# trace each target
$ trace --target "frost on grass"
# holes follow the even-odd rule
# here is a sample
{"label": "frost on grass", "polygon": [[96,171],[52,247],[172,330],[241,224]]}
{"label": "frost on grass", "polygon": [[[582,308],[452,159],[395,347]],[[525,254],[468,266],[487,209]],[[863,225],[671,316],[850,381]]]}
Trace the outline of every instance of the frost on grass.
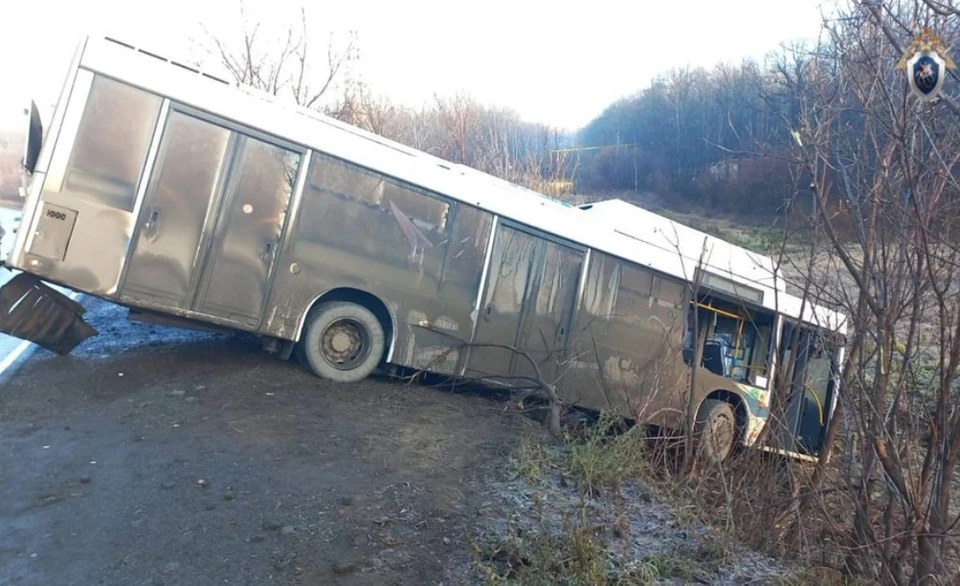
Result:
{"label": "frost on grass", "polygon": [[628,433],[602,444],[596,436],[558,446],[526,441],[519,446],[505,469],[484,483],[490,497],[480,509],[479,529],[474,539],[476,584],[522,586],[569,584],[612,585],[667,584],[696,584],[727,585],[795,583],[787,567],[741,546],[703,524],[680,502],[671,502],[657,494],[643,477],[641,454],[626,447],[641,444]]}

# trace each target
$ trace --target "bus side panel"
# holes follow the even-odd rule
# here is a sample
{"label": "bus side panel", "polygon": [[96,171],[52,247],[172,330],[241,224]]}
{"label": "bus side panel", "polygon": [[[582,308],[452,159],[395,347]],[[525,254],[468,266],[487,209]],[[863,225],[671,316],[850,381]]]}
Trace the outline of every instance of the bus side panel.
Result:
{"label": "bus side panel", "polygon": [[27,229],[22,246],[12,254],[12,264],[46,280],[99,296],[110,297],[115,295],[130,239],[142,176],[146,171],[148,157],[157,127],[163,101],[160,97],[81,69],[78,73],[64,115],[62,127],[51,155],[48,172],[44,179],[32,221],[23,223]]}
{"label": "bus side panel", "polygon": [[470,341],[483,265],[493,215],[411,188],[373,172],[314,151],[298,208],[294,211],[293,226],[285,237],[261,333],[287,339],[298,339],[304,316],[318,297],[338,289],[353,289],[374,295],[385,303],[395,323],[392,363],[446,373],[459,372],[464,352],[449,349]]}
{"label": "bus side panel", "polygon": [[683,381],[683,369],[678,367],[684,324],[682,309],[683,288],[681,284],[665,280],[650,271],[593,250],[571,344],[571,358],[568,371],[559,384],[565,400],[590,409],[616,408],[626,416],[648,419],[672,403],[678,387]]}

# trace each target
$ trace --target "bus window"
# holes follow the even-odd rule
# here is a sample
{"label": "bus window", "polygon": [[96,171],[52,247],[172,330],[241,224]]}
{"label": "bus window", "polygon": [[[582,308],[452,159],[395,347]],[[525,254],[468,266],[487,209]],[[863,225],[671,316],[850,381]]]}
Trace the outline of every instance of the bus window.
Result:
{"label": "bus window", "polygon": [[384,225],[381,219],[381,234],[394,234],[393,241],[399,245],[402,239],[405,245],[401,249],[405,250],[410,267],[418,267],[419,271],[434,278],[438,286],[447,247],[447,220],[450,206],[446,201],[411,188],[388,181],[384,184],[381,206],[382,218],[393,218]]}
{"label": "bus window", "polygon": [[387,182],[384,186],[382,207],[389,210],[391,205],[400,210],[418,229],[435,235],[443,233],[445,229],[449,212],[449,204],[437,198],[416,192],[391,182]]}
{"label": "bus window", "polygon": [[465,307],[472,307],[476,294],[481,282],[484,261],[493,217],[491,213],[460,203],[452,227],[451,238],[442,272],[441,287],[441,296],[446,298],[463,299]]}
{"label": "bus window", "polygon": [[65,174],[64,191],[95,202],[126,211],[133,211],[137,188],[160,111],[161,98],[131,86],[97,75],[93,81]]}
{"label": "bus window", "polygon": [[[756,310],[715,298],[704,297],[695,305],[703,354],[701,366],[713,373],[749,385],[766,388],[773,318],[773,313]],[[694,311],[687,311],[687,329],[683,345],[683,358],[687,365],[692,364],[694,353]]]}
{"label": "bus window", "polygon": [[320,191],[337,199],[366,204],[370,206],[379,206],[382,202],[384,183],[382,176],[359,168],[354,167],[335,159],[329,159],[317,153],[314,157],[316,162],[311,166],[311,172],[309,182],[310,189]]}
{"label": "bus window", "polygon": [[293,246],[305,257],[331,256],[318,252],[307,252],[311,247],[322,246],[353,257],[350,262],[342,261],[342,270],[384,279],[401,288],[426,286],[436,293],[449,241],[448,216],[450,205],[447,201],[363,168],[314,151],[297,222],[298,237]]}

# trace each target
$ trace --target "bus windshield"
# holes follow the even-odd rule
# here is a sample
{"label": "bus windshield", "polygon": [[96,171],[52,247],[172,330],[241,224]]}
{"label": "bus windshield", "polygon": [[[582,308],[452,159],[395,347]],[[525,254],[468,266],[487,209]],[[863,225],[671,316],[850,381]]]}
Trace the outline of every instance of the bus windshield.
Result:
{"label": "bus windshield", "polygon": [[[766,389],[768,384],[767,376],[774,319],[772,312],[758,310],[711,296],[702,296],[696,303],[692,303],[687,315],[687,330],[684,342],[684,360],[689,366],[693,362],[695,337],[702,348],[701,366],[714,374],[745,384]],[[695,336],[695,328],[699,332],[699,336]]]}

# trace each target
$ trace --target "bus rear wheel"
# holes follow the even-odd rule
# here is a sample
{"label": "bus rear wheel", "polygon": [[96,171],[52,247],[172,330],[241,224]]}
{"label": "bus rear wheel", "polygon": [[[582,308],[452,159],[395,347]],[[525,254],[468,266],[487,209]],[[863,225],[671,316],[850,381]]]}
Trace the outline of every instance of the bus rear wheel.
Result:
{"label": "bus rear wheel", "polygon": [[314,374],[322,378],[342,383],[354,383],[367,378],[377,367],[381,360],[385,344],[384,330],[376,316],[367,308],[353,302],[338,301],[321,303],[309,312],[298,348],[300,356]]}
{"label": "bus rear wheel", "polygon": [[720,400],[708,399],[703,402],[698,412],[696,421],[697,449],[698,455],[707,462],[714,464],[721,464],[733,451],[736,437],[736,415],[733,407],[730,403]]}

